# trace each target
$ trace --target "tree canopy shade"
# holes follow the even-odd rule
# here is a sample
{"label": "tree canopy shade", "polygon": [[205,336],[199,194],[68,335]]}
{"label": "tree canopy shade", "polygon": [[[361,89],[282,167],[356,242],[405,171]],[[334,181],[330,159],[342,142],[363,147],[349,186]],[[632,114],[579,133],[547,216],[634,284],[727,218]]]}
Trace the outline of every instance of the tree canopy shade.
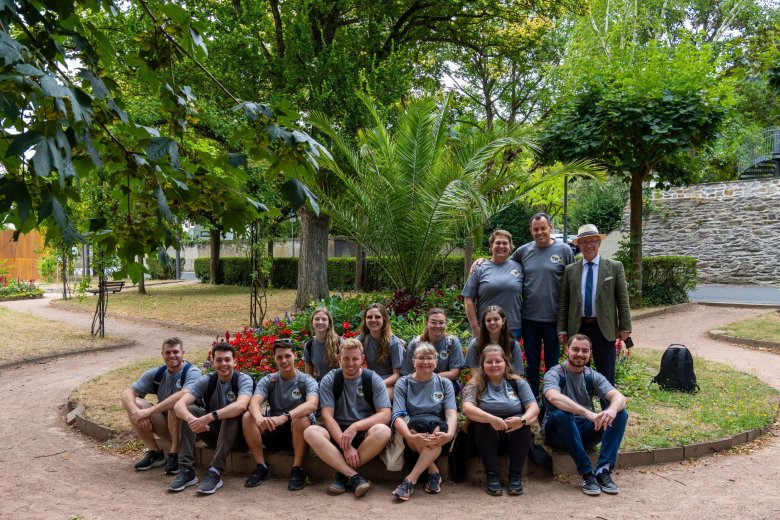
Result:
{"label": "tree canopy shade", "polygon": [[[118,253],[126,265],[118,274],[140,278],[143,268],[134,259],[177,239],[175,214],[202,201],[204,194],[220,194],[224,228],[242,228],[266,207],[237,188],[234,180],[245,175],[244,168],[259,162],[269,165],[269,171],[283,176],[295,205],[302,205],[310,192],[298,181],[304,173],[316,170],[320,147],[307,134],[293,127],[297,115],[285,108],[241,100],[226,89],[200,64],[207,52],[199,22],[175,2],[136,2],[154,29],[140,36],[145,41],[136,55],[117,55],[105,30],[100,30],[83,15],[88,11],[115,17],[124,14],[111,0],[56,1],[4,0],[0,3],[0,158],[0,221],[24,232],[45,224],[48,239],[62,238],[67,244],[82,241],[88,232],[106,254]],[[214,151],[188,149],[180,142],[181,131],[197,118],[198,102],[191,88],[173,81],[157,84],[154,71],[169,61],[187,61],[207,74],[224,93],[223,110],[233,110],[245,121],[235,149]],[[150,79],[148,96],[157,96],[170,123],[165,132],[136,123],[123,108],[121,81],[107,73],[118,59],[131,66],[139,78]],[[95,187],[99,212],[79,223],[73,219],[74,206],[82,199],[82,181],[89,179]],[[108,217],[112,202],[127,200],[124,227]],[[158,224],[138,226],[131,212],[152,212]],[[149,203],[140,208],[131,204],[131,198],[141,195]]]}
{"label": "tree canopy shade", "polygon": [[642,216],[643,212],[642,183],[652,178],[661,182],[681,182],[689,172],[686,159],[698,147],[714,136],[725,111],[716,89],[708,53],[685,44],[672,48],[653,44],[645,49],[636,50],[634,63],[616,65],[586,78],[581,87],[551,118],[543,139],[544,154],[547,159],[568,160],[579,158],[591,158],[604,164],[612,174],[630,179],[630,198],[631,208],[630,225],[635,304],[641,301]]}
{"label": "tree canopy shade", "polygon": [[536,148],[531,140],[516,132],[507,132],[503,135],[478,133],[468,142],[453,141],[448,124],[449,98],[439,107],[435,98],[425,97],[413,99],[390,129],[370,100],[361,97],[372,118],[372,125],[358,132],[356,147],[321,114],[313,114],[311,123],[333,141],[337,157],[325,159],[323,165],[334,172],[344,184],[344,189],[337,192],[321,191],[320,196],[323,206],[340,228],[374,256],[396,286],[418,295],[428,287],[423,286],[436,263],[450,252],[454,246],[483,226],[490,217],[514,202],[539,183],[558,178],[567,173],[590,171],[587,164],[559,165],[540,178],[533,178],[527,171],[528,157],[523,151]]}

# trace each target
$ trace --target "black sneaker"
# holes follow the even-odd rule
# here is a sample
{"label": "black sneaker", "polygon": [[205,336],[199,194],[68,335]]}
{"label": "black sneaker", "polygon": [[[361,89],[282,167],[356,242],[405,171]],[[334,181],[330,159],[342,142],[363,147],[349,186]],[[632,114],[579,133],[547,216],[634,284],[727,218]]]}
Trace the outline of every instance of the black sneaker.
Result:
{"label": "black sneaker", "polygon": [[288,481],[288,491],[295,491],[300,490],[304,488],[306,484],[307,475],[302,467],[298,466],[294,466],[291,470],[290,477]]}
{"label": "black sneaker", "polygon": [[408,501],[410,497],[414,491],[414,486],[410,480],[404,479],[397,487],[394,491],[393,495],[400,500],[404,501]]}
{"label": "black sneaker", "polygon": [[611,477],[611,473],[608,471],[603,471],[596,476],[597,482],[600,487],[601,491],[610,494],[619,494],[619,488],[614,482]]}
{"label": "black sneaker", "polygon": [[601,488],[595,476],[591,471],[589,473],[582,475],[582,490],[584,494],[594,496],[601,494]]}
{"label": "black sneaker", "polygon": [[203,480],[197,490],[197,493],[210,495],[223,486],[223,484],[220,473],[211,467],[207,472]]}
{"label": "black sneaker", "polygon": [[269,478],[270,474],[268,467],[264,464],[258,464],[252,474],[248,476],[245,482],[245,487],[255,487],[260,485],[261,483]]}
{"label": "black sneaker", "polygon": [[348,482],[348,486],[353,489],[356,497],[361,497],[370,489],[371,485],[369,481],[363,476],[359,474],[356,474],[349,478]]}
{"label": "black sneaker", "polygon": [[429,473],[428,481],[424,489],[425,492],[431,494],[437,494],[441,492],[441,486],[442,478],[439,472]]}
{"label": "black sneaker", "polygon": [[500,496],[503,494],[503,490],[501,482],[499,476],[496,474],[488,472],[487,475],[486,490],[488,494],[495,496]]}
{"label": "black sneaker", "polygon": [[198,479],[193,469],[186,466],[181,466],[178,475],[171,483],[168,488],[169,491],[174,492],[179,492],[185,489],[186,487],[194,485],[198,483]]}
{"label": "black sneaker", "polygon": [[171,475],[178,474],[180,470],[178,455],[172,452],[169,455],[165,465],[165,475]]}
{"label": "black sneaker", "polygon": [[507,490],[508,495],[522,495],[523,493],[522,477],[518,476],[509,476]]}
{"label": "black sneaker", "polygon": [[165,462],[165,458],[164,454],[162,450],[147,450],[143,459],[137,462],[134,466],[136,470],[141,471],[145,471],[150,469],[156,467],[162,466]]}
{"label": "black sneaker", "polygon": [[348,479],[346,476],[339,472],[336,472],[334,479],[328,486],[328,491],[332,494],[343,494],[346,490]]}

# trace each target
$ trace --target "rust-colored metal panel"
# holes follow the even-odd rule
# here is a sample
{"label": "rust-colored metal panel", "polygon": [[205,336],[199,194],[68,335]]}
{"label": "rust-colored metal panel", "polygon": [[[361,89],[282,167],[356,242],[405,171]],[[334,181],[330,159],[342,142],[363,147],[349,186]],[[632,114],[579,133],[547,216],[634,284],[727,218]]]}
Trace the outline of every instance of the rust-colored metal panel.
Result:
{"label": "rust-colored metal panel", "polygon": [[36,230],[19,236],[18,242],[13,240],[13,230],[0,231],[0,265],[9,271],[7,276],[14,279],[39,281],[40,276],[37,269],[38,261],[42,255],[44,240]]}

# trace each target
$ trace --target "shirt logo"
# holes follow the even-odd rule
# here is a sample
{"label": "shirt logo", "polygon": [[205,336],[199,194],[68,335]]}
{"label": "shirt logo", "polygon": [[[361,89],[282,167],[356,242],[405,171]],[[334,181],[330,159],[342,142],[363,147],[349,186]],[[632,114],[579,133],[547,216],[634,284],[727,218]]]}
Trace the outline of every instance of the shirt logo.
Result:
{"label": "shirt logo", "polygon": [[561,262],[561,257],[558,255],[551,255],[550,260],[551,262],[556,264]]}
{"label": "shirt logo", "polygon": [[232,403],[233,402],[236,400],[236,396],[231,389],[226,395],[226,397],[227,401]]}
{"label": "shirt logo", "polygon": [[444,394],[441,392],[435,392],[432,394],[432,398],[437,401],[442,401],[444,398]]}
{"label": "shirt logo", "polygon": [[510,389],[510,390],[507,391],[507,396],[509,399],[518,400],[519,400],[519,398],[515,392],[515,391]]}
{"label": "shirt logo", "polygon": [[179,389],[181,389],[181,381],[178,377],[175,381],[175,387]]}
{"label": "shirt logo", "polygon": [[364,397],[364,394],[362,384],[357,387],[357,395],[361,397]]}
{"label": "shirt logo", "polygon": [[291,396],[295,399],[300,399],[302,396],[299,388],[295,387],[291,393]]}
{"label": "shirt logo", "polygon": [[520,277],[520,273],[518,270],[514,269],[513,268],[510,272],[511,275],[516,278]]}
{"label": "shirt logo", "polygon": [[439,357],[442,359],[447,359],[449,356],[449,352],[446,350],[439,352]]}

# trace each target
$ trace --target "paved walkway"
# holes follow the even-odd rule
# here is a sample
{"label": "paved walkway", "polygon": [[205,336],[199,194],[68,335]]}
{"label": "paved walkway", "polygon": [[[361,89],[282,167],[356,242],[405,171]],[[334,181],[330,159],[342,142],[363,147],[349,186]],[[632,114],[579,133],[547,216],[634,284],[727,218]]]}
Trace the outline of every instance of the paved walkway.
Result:
{"label": "paved walkway", "polygon": [[766,305],[780,305],[780,288],[771,286],[739,285],[699,284],[695,289],[689,292],[690,299],[695,302],[710,303],[736,303]]}
{"label": "paved walkway", "polygon": [[[63,417],[67,395],[82,382],[119,365],[156,355],[163,339],[175,331],[108,319],[108,331],[136,339],[138,344],[125,350],[70,357],[0,372],[0,392],[4,397],[0,427],[0,465],[3,469],[3,491],[0,495],[0,518],[69,518],[72,514],[86,519],[145,518],[279,517],[292,518],[430,518],[432,506],[442,518],[542,516],[554,510],[557,517],[614,519],[627,518],[691,519],[780,518],[780,498],[775,488],[780,477],[780,441],[774,436],[750,454],[718,456],[698,461],[622,470],[615,476],[622,489],[618,496],[586,497],[576,484],[541,478],[527,479],[524,497],[488,497],[478,486],[445,484],[443,493],[433,498],[418,490],[407,504],[395,504],[391,498],[392,484],[380,484],[359,501],[352,496],[328,497],[321,482],[293,495],[286,490],[286,480],[270,480],[257,489],[246,490],[241,477],[227,476],[224,488],[212,497],[197,497],[189,490],[174,496],[164,492],[169,479],[154,471],[140,473],[132,471],[132,461],[114,453],[100,450],[96,443],[65,426]],[[691,310],[636,322],[634,336],[639,348],[663,348],[671,342],[684,342],[698,355],[731,363],[737,368],[753,372],[780,389],[780,356],[733,347],[705,338],[708,328],[762,312],[758,310],[696,307]],[[45,299],[4,304],[9,307],[88,328],[91,316],[49,308]],[[213,338],[181,333],[187,348],[208,346]]]}

